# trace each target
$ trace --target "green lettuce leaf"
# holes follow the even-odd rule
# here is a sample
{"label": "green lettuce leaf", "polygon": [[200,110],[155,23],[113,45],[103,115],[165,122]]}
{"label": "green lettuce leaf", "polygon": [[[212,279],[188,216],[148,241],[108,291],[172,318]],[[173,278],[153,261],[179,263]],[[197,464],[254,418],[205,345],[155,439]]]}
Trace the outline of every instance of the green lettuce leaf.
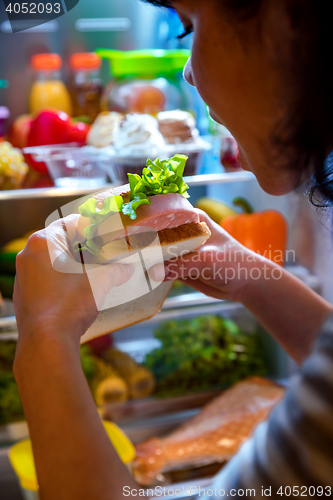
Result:
{"label": "green lettuce leaf", "polygon": [[136,210],[139,206],[143,204],[147,204],[149,205],[151,204],[149,200],[145,194],[143,193],[137,193],[131,201],[123,205],[122,209],[122,213],[129,216],[132,220],[136,218],[137,217]]}
{"label": "green lettuce leaf", "polygon": [[190,197],[187,192],[188,186],[184,181],[182,177],[187,159],[187,156],[178,154],[169,159],[163,160],[157,159],[153,161],[150,159],[147,160],[146,168],[143,168],[142,177],[136,174],[128,174],[131,191],[131,199],[140,192],[148,196],[159,194],[172,193],[179,193],[186,198]]}
{"label": "green lettuce leaf", "polygon": [[96,205],[96,198],[91,198],[79,207],[79,212],[82,216],[90,218],[91,224],[84,229],[84,234],[87,240],[83,243],[75,242],[73,246],[73,251],[78,252],[80,248],[88,251],[94,255],[98,255],[99,251],[93,240],[95,234],[97,230],[98,225],[109,217],[112,212],[120,212],[123,205],[123,198],[119,195],[113,195],[105,199],[104,204],[102,209],[99,209]]}
{"label": "green lettuce leaf", "polygon": [[150,205],[149,196],[170,193],[178,193],[186,198],[190,198],[187,192],[189,186],[183,181],[183,175],[187,159],[187,156],[179,154],[165,160],[155,159],[154,161],[148,159],[146,165],[142,172],[142,176],[135,174],[128,174],[128,178],[130,187],[130,201],[124,204],[122,196],[116,195],[110,195],[110,197],[106,198],[102,209],[98,209],[94,198],[90,199],[79,207],[79,212],[82,216],[90,218],[91,224],[84,229],[84,234],[87,239],[85,243],[75,242],[74,249],[76,253],[79,249],[86,250],[95,255],[97,255],[99,251],[94,242],[93,239],[99,224],[109,217],[112,212],[120,212],[130,217],[133,221],[137,216],[136,211],[141,205],[146,204]]}

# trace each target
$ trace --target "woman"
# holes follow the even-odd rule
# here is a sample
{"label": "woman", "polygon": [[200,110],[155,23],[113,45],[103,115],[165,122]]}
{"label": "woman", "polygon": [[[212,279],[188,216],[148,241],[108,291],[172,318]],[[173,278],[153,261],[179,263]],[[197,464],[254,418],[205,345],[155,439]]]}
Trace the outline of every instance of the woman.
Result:
{"label": "woman", "polygon": [[[276,195],[288,193],[314,173],[316,193],[324,195],[329,202],[333,198],[329,175],[325,175],[324,160],[333,147],[333,96],[330,31],[333,7],[320,0],[177,0],[168,2],[156,0],[152,3],[175,8],[184,24],[185,34],[194,31],[192,55],[184,71],[185,80],[196,87],[210,108],[212,116],[227,127],[238,141],[242,166],[254,172],[265,192]],[[262,486],[274,498],[284,497],[284,486],[290,486],[293,497],[309,492],[301,488],[323,486],[322,496],[331,496],[333,483],[332,431],[333,337],[329,318],[333,311],[332,306],[285,271],[279,280],[263,278],[272,275],[276,265],[251,253],[252,259],[242,259],[248,269],[260,268],[262,279],[227,279],[224,268],[236,265],[238,260],[251,254],[202,213],[200,217],[210,225],[212,236],[208,242],[193,258],[152,271],[155,280],[190,277],[194,268],[200,276],[189,284],[210,296],[238,301],[246,306],[302,367],[302,375],[269,417],[215,479],[216,495],[241,496],[239,488],[256,489],[256,496],[262,496]],[[31,237],[27,246],[18,256],[14,300],[20,335],[14,369],[31,435],[42,500],[123,499],[123,486],[137,487],[132,478],[120,462],[103,429],[80,366],[79,339],[98,314],[86,274],[61,274],[51,267],[45,231],[41,231]],[[102,269],[100,280],[100,301],[110,288],[126,281],[133,271],[120,265],[110,265],[107,273]],[[59,252],[66,246],[66,234],[60,222],[51,225],[49,235]],[[221,265],[220,274],[213,273],[214,259],[206,256],[231,251],[229,261]],[[64,219],[68,231],[75,223],[75,216]],[[211,262],[211,273],[199,274]]]}

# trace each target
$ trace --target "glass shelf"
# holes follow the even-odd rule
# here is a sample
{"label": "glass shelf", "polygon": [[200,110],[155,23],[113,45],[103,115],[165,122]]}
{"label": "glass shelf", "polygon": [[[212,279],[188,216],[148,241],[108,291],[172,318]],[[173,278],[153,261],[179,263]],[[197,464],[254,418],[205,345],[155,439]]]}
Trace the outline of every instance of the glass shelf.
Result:
{"label": "glass shelf", "polygon": [[[204,307],[208,314],[210,311],[210,306],[213,306],[211,310],[236,309],[242,307],[240,304],[222,300],[219,300],[205,295],[199,292],[183,293],[173,297],[168,297],[165,301],[160,312],[153,319],[145,320],[149,322],[160,321],[166,319],[171,319],[180,312],[176,313],[179,309],[183,309],[185,314],[188,308],[197,307]],[[6,316],[0,317],[0,340],[4,339],[5,335],[12,335],[11,330],[16,330],[16,319],[14,315],[10,315]],[[11,301],[6,301],[8,302],[7,306],[8,312],[12,313]]]}
{"label": "glass shelf", "polygon": [[[77,197],[96,192],[96,188],[64,188],[50,187],[48,188],[24,189],[0,191],[0,201],[20,199],[32,199],[54,197]],[[254,180],[255,176],[251,172],[243,171],[238,171],[236,172],[220,173],[201,175],[189,176],[184,178],[185,182],[190,186],[201,186],[220,183],[243,182]],[[121,184],[119,183],[115,183],[111,184],[105,184],[100,191],[103,191]]]}

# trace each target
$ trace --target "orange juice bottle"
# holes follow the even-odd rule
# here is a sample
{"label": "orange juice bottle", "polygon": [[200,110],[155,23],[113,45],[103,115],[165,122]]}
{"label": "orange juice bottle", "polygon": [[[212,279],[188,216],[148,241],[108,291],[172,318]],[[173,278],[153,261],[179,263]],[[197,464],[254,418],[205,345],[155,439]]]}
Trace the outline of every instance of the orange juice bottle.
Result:
{"label": "orange juice bottle", "polygon": [[66,112],[70,116],[72,112],[72,106],[69,93],[60,78],[60,71],[62,64],[61,57],[57,54],[50,54],[37,54],[33,56],[31,62],[32,66],[36,72],[36,78],[31,90],[29,103],[30,113],[34,114],[45,108],[58,110]]}

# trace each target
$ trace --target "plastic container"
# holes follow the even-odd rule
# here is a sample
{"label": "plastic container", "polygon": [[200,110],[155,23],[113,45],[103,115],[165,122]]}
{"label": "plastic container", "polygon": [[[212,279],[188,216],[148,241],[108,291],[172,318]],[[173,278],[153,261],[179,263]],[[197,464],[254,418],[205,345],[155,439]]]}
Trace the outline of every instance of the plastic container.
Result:
{"label": "plastic container", "polygon": [[[32,449],[30,440],[24,440],[12,446],[9,451],[9,460],[17,476],[25,500],[39,500],[37,479]],[[103,424],[110,440],[124,464],[129,464],[135,457],[135,448],[120,428],[111,422],[103,421]]]}
{"label": "plastic container", "polygon": [[70,88],[70,92],[73,108],[73,117],[84,117],[88,119],[89,123],[93,123],[100,111],[100,104],[103,88],[102,82],[100,76],[101,59],[96,53],[78,53],[71,56],[70,63],[73,72],[73,76]]}
{"label": "plastic container", "polygon": [[106,183],[108,174],[112,182],[112,174],[110,164],[110,153],[102,149],[98,149],[90,146],[82,147],[78,147],[75,143],[69,144],[31,147],[24,149],[24,153],[32,155],[35,161],[42,161],[46,163],[50,175],[53,180],[56,187],[83,188],[98,188]]}
{"label": "plastic container", "polygon": [[36,72],[36,79],[32,86],[29,103],[30,113],[34,114],[45,108],[50,108],[66,112],[67,114],[71,115],[72,111],[72,106],[70,96],[66,87],[60,77],[60,70],[62,66],[62,58],[57,54],[37,54],[32,57],[31,63],[33,68]]}
{"label": "plastic container", "polygon": [[162,150],[158,148],[143,152],[137,153],[133,150],[133,153],[127,151],[125,154],[115,151],[111,153],[112,167],[112,173],[116,179],[116,181],[123,182],[128,182],[127,173],[136,173],[140,175],[142,174],[142,170],[146,165],[147,158],[153,159],[158,158],[163,159],[171,157],[176,154],[183,154],[189,157],[188,158],[185,168],[184,175],[189,176],[195,175],[200,173],[200,166],[201,166],[204,153],[210,150],[212,146],[211,143],[200,138],[194,143],[185,143],[165,145]]}
{"label": "plastic container", "polygon": [[146,113],[154,115],[163,110],[179,108],[186,109],[187,105],[185,96],[181,89],[179,77],[190,54],[189,50],[149,50],[119,51],[103,49],[97,49],[97,54],[102,58],[110,60],[110,71],[113,78],[104,91],[102,101],[102,110],[116,111],[122,113]]}

